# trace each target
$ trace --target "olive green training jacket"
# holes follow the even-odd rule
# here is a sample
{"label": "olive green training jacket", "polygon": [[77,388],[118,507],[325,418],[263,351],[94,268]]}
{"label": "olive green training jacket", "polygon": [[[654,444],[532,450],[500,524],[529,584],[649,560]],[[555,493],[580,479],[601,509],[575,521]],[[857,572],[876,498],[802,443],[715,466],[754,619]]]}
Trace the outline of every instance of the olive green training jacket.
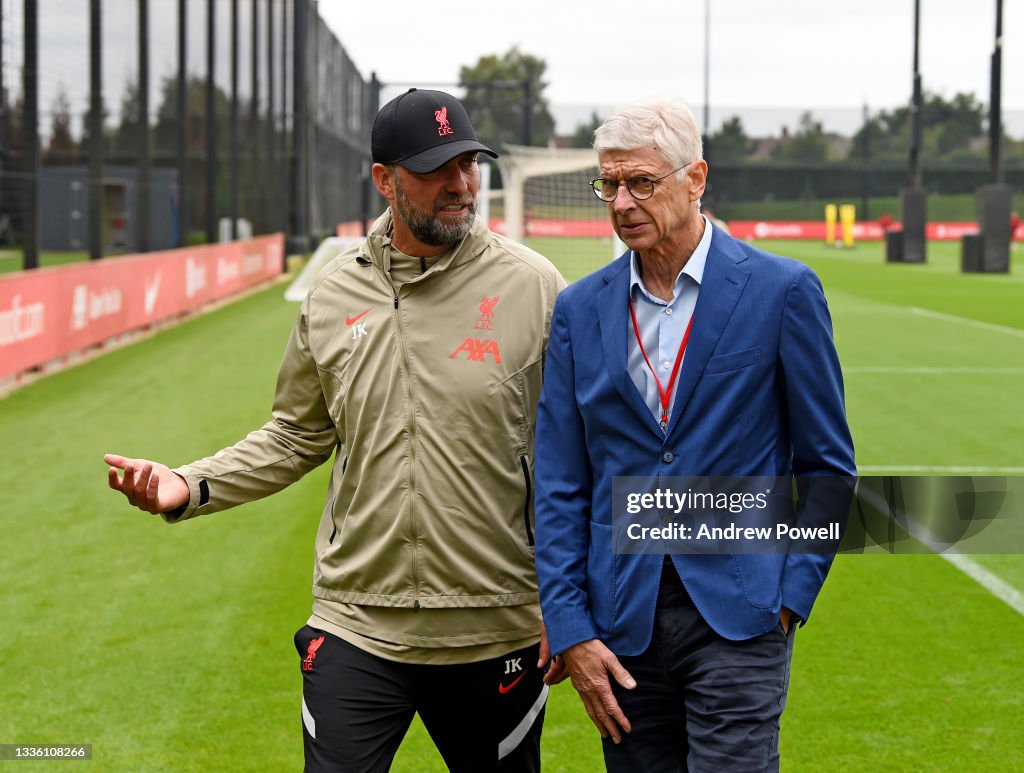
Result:
{"label": "olive green training jacket", "polygon": [[279,371],[271,421],[233,446],[176,470],[189,484],[190,501],[183,513],[164,516],[171,522],[221,510],[275,493],[336,454],[316,537],[313,594],[318,599],[351,604],[409,608],[504,607],[537,603],[533,557],[532,452],[544,354],[555,296],[566,283],[548,260],[518,243],[489,231],[480,218],[458,247],[410,281],[395,287],[389,276],[391,212],[377,221],[367,241],[342,253],[325,268],[303,302]]}

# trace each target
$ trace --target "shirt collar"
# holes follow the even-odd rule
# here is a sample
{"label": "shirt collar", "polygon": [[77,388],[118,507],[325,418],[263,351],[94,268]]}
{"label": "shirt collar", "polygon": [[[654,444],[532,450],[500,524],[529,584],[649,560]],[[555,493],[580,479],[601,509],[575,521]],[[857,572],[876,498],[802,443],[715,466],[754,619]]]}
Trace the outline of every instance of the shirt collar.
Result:
{"label": "shirt collar", "polygon": [[[673,303],[679,298],[684,275],[688,276],[695,281],[699,288],[702,282],[705,266],[711,243],[713,227],[709,219],[701,215],[705,221],[704,233],[699,243],[677,276],[673,287]],[[651,295],[647,290],[638,271],[638,258],[635,251],[631,251],[630,264],[630,296],[636,298],[638,291],[650,300],[661,305],[668,305],[666,302]]]}

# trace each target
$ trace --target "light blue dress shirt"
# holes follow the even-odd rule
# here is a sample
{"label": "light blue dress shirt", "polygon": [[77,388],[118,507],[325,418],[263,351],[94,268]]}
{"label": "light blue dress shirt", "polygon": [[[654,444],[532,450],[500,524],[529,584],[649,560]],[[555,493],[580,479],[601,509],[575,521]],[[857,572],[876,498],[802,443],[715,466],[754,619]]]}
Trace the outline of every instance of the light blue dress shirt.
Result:
{"label": "light blue dress shirt", "polygon": [[[633,302],[641,337],[652,366],[664,388],[668,385],[682,339],[696,305],[712,235],[712,223],[706,217],[704,232],[698,245],[675,280],[672,300],[667,302],[651,294],[645,286],[638,270],[638,257],[635,251],[631,253],[630,274],[630,297]],[[629,318],[627,367],[632,380],[654,416],[655,420],[660,422],[662,410],[660,393],[656,382],[645,360],[633,329],[632,317]],[[670,419],[680,376],[672,386],[670,404]]]}

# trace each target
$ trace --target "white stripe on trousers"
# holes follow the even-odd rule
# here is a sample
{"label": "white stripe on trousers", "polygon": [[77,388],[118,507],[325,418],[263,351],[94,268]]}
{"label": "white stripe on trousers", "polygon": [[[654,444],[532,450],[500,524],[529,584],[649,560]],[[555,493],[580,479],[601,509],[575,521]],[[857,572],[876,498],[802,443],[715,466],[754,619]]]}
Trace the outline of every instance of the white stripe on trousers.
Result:
{"label": "white stripe on trousers", "polygon": [[549,690],[549,686],[545,684],[538,697],[525,716],[509,735],[500,742],[498,752],[498,760],[502,759],[517,748],[530,730],[537,717],[545,705]]}
{"label": "white stripe on trousers", "polygon": [[315,721],[311,714],[303,696],[301,709],[303,722],[306,730],[312,739],[316,740],[316,732]]}

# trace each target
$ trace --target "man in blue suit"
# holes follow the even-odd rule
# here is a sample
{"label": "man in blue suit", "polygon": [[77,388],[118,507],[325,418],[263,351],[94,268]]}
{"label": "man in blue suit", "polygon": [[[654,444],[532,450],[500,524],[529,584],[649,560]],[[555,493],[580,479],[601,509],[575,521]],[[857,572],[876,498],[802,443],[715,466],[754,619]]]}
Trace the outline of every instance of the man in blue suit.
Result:
{"label": "man in blue suit", "polygon": [[622,555],[613,548],[613,478],[619,476],[854,476],[854,452],[845,414],[842,379],[825,298],[818,278],[806,265],[757,250],[714,227],[699,211],[708,171],[695,121],[684,103],[668,100],[630,106],[610,118],[594,133],[601,174],[592,184],[628,251],[616,261],[562,291],[554,310],[539,411],[535,454],[537,561],[543,613],[552,650],[563,660],[547,679],[558,682],[567,672],[601,735],[609,772],[778,770],[778,722],[785,703],[794,629],[808,618],[832,560],[831,554]]}

